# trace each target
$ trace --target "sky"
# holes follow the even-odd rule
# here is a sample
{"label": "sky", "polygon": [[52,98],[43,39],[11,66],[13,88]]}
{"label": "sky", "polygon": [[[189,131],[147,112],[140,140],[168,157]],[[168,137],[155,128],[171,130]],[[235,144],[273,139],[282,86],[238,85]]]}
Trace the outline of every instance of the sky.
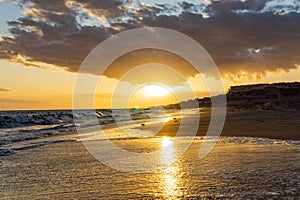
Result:
{"label": "sky", "polygon": [[[162,27],[178,31],[190,37],[203,46],[218,67],[226,91],[230,86],[247,84],[300,81],[300,5],[299,0],[190,0],[183,1],[173,0],[56,0],[49,1],[38,0],[0,0],[0,110],[39,109],[71,109],[74,86],[81,64],[92,49],[105,40],[119,33],[136,28],[149,27]],[[178,101],[177,94],[182,99],[209,96],[205,81],[215,84],[217,78],[204,73],[197,72],[189,62],[179,56],[172,53],[153,49],[146,49],[128,53],[115,60],[102,75],[92,73],[83,75],[90,81],[99,80],[94,94],[87,93],[81,95],[95,95],[95,107],[108,108],[112,106],[119,106],[126,104],[130,107],[143,107],[155,104],[166,104]],[[163,85],[171,92],[163,97],[159,95],[151,95],[148,90],[141,88],[146,83],[155,82]],[[176,69],[182,76],[171,76],[170,68]],[[124,74],[137,67],[141,67],[125,79]],[[116,104],[112,105],[112,98],[117,99]],[[126,99],[128,93],[132,94],[131,99]]]}

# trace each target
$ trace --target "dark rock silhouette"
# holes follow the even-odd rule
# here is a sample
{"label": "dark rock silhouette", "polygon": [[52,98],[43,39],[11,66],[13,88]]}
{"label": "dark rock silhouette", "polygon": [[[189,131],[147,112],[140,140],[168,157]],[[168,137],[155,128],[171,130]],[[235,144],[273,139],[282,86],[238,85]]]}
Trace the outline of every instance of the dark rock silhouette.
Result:
{"label": "dark rock silhouette", "polygon": [[[234,86],[231,87],[226,95],[227,99],[227,107],[233,107],[247,109],[257,109],[278,110],[289,109],[300,110],[300,82],[292,82],[290,83],[259,84],[250,85]],[[197,107],[194,105],[199,105],[199,107],[211,107],[211,98],[215,98],[218,99],[221,95],[217,96],[211,97],[207,97],[200,99],[195,99],[182,102],[177,104],[173,104],[165,106],[166,109],[180,109],[180,107],[188,108],[192,108]],[[194,102],[199,101],[196,103]]]}

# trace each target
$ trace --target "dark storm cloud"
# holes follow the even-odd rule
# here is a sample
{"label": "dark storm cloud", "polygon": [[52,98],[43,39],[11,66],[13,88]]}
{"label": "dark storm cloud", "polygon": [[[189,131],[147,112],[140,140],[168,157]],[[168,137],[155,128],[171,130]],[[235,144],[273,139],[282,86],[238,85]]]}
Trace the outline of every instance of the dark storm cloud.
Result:
{"label": "dark storm cloud", "polygon": [[250,14],[222,13],[206,19],[200,18],[196,14],[184,13],[182,15],[169,17],[165,16],[160,16],[154,21],[146,21],[151,26],[169,27],[189,35],[203,45],[213,58],[222,71],[228,73],[234,73],[242,69],[251,72],[262,72],[266,70],[289,69],[294,68],[296,64],[300,64],[299,52],[300,54],[300,26],[297,26],[300,20],[300,15],[294,13],[283,16],[274,15],[270,13]]}
{"label": "dark storm cloud", "polygon": [[[0,41],[0,58],[37,67],[42,63],[52,64],[70,71],[77,71],[84,58],[94,47],[107,38],[124,30],[146,26],[158,26],[177,30],[186,34],[193,38],[206,48],[219,67],[222,73],[237,75],[240,71],[263,74],[267,71],[288,70],[295,68],[296,64],[300,64],[300,15],[294,6],[292,12],[287,12],[294,3],[285,7],[280,4],[275,9],[285,11],[280,14],[275,12],[271,7],[267,7],[269,1],[276,2],[276,0],[250,0],[244,1],[234,0],[212,1],[208,4],[202,3],[191,3],[183,2],[173,5],[161,3],[157,5],[150,6],[133,0],[86,0],[57,0],[53,1],[35,0],[23,0],[18,3],[24,7],[25,17],[9,22],[12,37],[3,37]],[[140,60],[146,52],[137,53],[127,54],[124,64],[125,68],[139,62],[128,62],[128,60]],[[98,24],[88,25],[94,18],[99,19]],[[118,76],[111,70],[107,75],[111,77]],[[194,71],[186,71],[186,75],[191,75]],[[119,69],[122,63],[117,61]],[[159,60],[161,56],[153,59]]]}
{"label": "dark storm cloud", "polygon": [[[63,67],[70,71],[76,71],[81,62],[92,48],[100,41],[102,41],[110,36],[109,30],[100,27],[92,26],[86,26],[80,27],[76,20],[76,12],[66,6],[63,1],[59,0],[56,3],[50,4],[45,1],[33,1],[29,11],[24,11],[28,13],[26,17],[21,18],[17,21],[11,21],[7,23],[11,26],[10,32],[14,37],[5,37],[1,39],[3,40],[0,44],[1,52],[0,56],[10,59],[14,61],[17,55],[25,57],[25,60],[22,59],[23,64],[28,65],[36,65],[35,62],[39,62],[56,65],[56,66]],[[58,8],[55,7],[56,4]]]}
{"label": "dark storm cloud", "polygon": [[210,6],[207,9],[213,13],[225,13],[230,11],[239,10],[252,10],[257,11],[262,10],[265,6],[265,5],[268,0],[249,0],[245,1],[235,0],[225,0],[221,1],[212,1]]}

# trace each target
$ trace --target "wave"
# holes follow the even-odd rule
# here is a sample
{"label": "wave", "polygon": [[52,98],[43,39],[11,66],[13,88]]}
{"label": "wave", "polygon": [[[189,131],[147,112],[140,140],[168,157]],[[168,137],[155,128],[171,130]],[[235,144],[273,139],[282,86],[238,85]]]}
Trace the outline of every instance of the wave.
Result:
{"label": "wave", "polygon": [[38,111],[0,111],[0,146],[12,143],[52,136],[76,131],[76,127],[85,128],[89,130],[97,126],[101,125],[105,126],[115,124],[117,120],[119,125],[126,126],[132,122],[141,123],[149,121],[151,116],[155,118],[159,118],[166,113],[159,110],[152,110],[150,111],[145,109],[131,110],[126,109],[112,110],[103,109],[99,110],[60,110]]}

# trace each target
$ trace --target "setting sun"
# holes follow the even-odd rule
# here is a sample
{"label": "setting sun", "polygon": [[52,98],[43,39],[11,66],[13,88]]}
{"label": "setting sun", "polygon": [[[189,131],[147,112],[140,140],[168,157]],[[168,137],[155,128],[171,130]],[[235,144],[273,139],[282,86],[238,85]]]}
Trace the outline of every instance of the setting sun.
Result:
{"label": "setting sun", "polygon": [[300,133],[300,30],[299,22],[300,16],[299,0],[100,0],[0,0],[0,199],[121,199],[160,199],[164,200],[199,199],[299,199],[300,173],[299,169]]}
{"label": "setting sun", "polygon": [[144,92],[147,96],[156,97],[161,97],[169,95],[171,92],[165,87],[160,85],[156,85],[152,84],[154,85],[148,85],[144,87]]}

